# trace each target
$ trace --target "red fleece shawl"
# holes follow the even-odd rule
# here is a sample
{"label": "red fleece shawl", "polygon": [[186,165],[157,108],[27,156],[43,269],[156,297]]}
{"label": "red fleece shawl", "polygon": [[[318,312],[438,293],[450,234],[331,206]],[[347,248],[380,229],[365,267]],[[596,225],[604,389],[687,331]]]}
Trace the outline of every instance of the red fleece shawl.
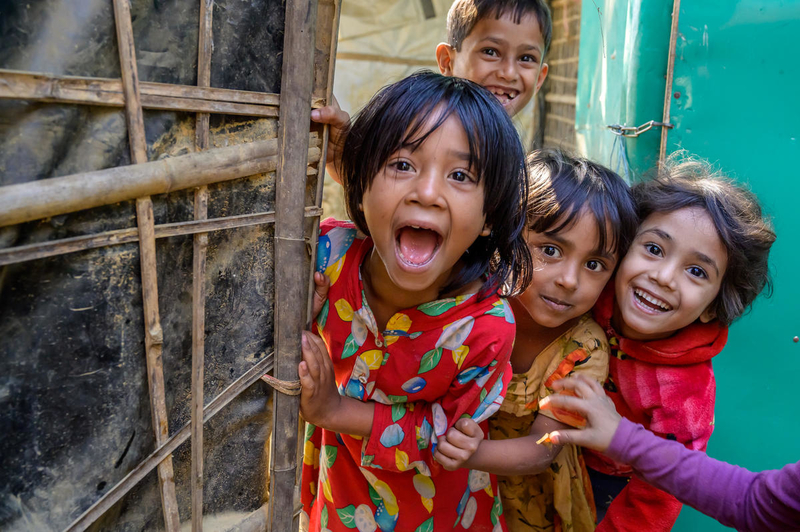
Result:
{"label": "red fleece shawl", "polygon": [[[710,360],[723,349],[727,340],[728,328],[715,321],[706,324],[695,322],[665,340],[639,341],[621,337],[613,328],[611,321],[614,309],[614,284],[612,279],[594,307],[594,317],[607,333],[612,351],[609,367],[609,376],[605,386],[607,395],[612,398],[619,413],[633,422],[641,424],[661,437],[677,440],[690,449],[704,451],[713,430],[715,391],[715,381]],[[644,525],[650,531],[671,530],[682,505],[673,497],[634,477],[614,500],[597,531],[642,530]],[[616,463],[603,455],[586,450],[586,462],[588,466],[607,474],[622,476],[631,476],[630,466]]]}

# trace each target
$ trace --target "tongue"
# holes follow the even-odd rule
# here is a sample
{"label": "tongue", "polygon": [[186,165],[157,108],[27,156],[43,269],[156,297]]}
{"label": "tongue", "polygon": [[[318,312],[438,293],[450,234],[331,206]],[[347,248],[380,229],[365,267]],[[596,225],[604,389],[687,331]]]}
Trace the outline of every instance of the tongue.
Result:
{"label": "tongue", "polygon": [[420,265],[429,261],[432,257],[436,249],[438,242],[438,236],[434,231],[423,229],[415,229],[411,227],[404,227],[400,232],[398,237],[399,249],[405,261],[411,264]]}

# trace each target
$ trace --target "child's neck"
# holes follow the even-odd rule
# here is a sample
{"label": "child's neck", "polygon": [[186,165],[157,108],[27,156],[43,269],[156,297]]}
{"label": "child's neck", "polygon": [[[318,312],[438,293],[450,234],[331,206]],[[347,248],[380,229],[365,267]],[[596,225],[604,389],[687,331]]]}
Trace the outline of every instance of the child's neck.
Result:
{"label": "child's neck", "polygon": [[362,265],[362,281],[366,298],[380,331],[384,330],[390,318],[400,310],[415,307],[423,303],[435,300],[439,297],[439,290],[447,278],[439,280],[432,286],[420,291],[409,291],[399,288],[390,278],[383,263],[375,249],[373,249]]}
{"label": "child's neck", "polygon": [[524,373],[528,372],[537,356],[554,341],[575,325],[580,318],[571,319],[559,326],[551,328],[543,326],[534,321],[523,305],[514,298],[510,298],[510,302],[514,313],[517,326],[514,346],[511,357],[511,362],[514,373]]}

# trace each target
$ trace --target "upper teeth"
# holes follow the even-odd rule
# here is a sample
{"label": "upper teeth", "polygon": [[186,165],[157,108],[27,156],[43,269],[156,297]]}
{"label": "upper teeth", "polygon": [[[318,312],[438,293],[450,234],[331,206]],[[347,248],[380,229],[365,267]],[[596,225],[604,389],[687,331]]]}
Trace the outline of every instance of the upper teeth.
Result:
{"label": "upper teeth", "polygon": [[671,310],[671,306],[667,303],[660,300],[639,289],[635,290],[636,295],[652,304],[657,306],[661,308],[666,311]]}
{"label": "upper teeth", "polygon": [[514,99],[517,95],[517,91],[507,91],[499,89],[495,89],[491,91],[493,92],[493,94],[502,96],[506,96],[510,99]]}

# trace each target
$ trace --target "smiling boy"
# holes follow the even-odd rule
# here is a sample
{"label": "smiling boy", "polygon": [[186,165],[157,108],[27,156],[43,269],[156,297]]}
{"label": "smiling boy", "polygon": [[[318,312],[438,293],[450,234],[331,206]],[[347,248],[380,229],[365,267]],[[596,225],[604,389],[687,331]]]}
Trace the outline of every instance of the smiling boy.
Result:
{"label": "smiling boy", "polygon": [[[512,117],[522,110],[538,91],[547,76],[548,66],[544,61],[552,37],[552,17],[545,0],[455,0],[448,13],[447,22],[448,43],[439,43],[435,51],[437,63],[442,74],[464,78],[478,83],[493,93]],[[340,159],[340,136],[349,123],[349,114],[340,108],[334,97],[329,106],[312,110],[311,117],[313,121],[331,125],[326,170],[336,182],[341,183],[337,166]]]}
{"label": "smiling boy", "polygon": [[545,2],[541,0],[456,0],[449,10],[447,23],[448,43],[439,44],[435,52],[441,74],[465,78],[480,84],[492,92],[499,99],[510,116],[517,114],[537,92],[546,78],[549,66],[543,61],[550,44],[552,31],[551,13]]}

